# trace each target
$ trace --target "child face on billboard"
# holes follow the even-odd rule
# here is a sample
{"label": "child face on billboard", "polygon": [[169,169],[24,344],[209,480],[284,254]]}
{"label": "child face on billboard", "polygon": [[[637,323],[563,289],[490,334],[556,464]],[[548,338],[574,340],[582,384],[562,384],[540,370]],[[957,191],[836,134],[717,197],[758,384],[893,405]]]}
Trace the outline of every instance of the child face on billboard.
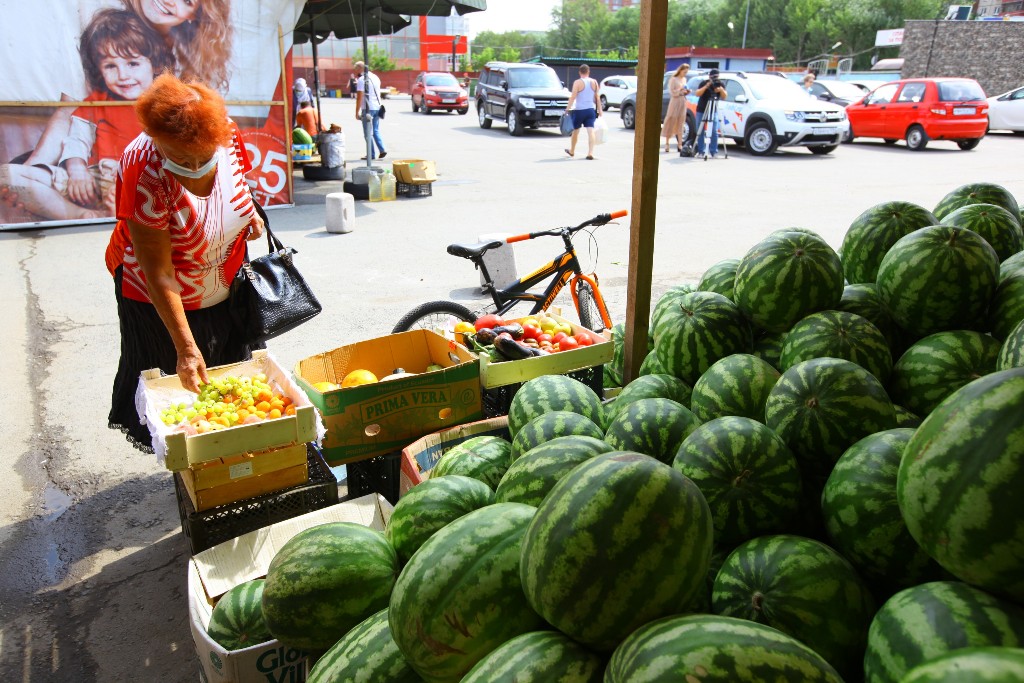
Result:
{"label": "child face on billboard", "polygon": [[128,57],[123,57],[108,51],[99,62],[100,70],[106,86],[111,93],[126,100],[133,100],[138,98],[145,89],[150,86],[154,78],[153,67],[149,58],[139,55]]}
{"label": "child face on billboard", "polygon": [[145,19],[155,28],[159,30],[167,30],[192,19],[195,15],[199,5],[199,0],[138,0],[138,5]]}

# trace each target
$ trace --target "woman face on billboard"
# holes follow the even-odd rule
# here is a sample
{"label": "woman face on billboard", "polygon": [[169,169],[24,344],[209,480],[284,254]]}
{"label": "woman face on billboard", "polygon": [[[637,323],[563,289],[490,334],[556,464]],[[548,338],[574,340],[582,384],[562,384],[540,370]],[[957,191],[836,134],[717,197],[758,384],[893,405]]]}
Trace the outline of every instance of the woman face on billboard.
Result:
{"label": "woman face on billboard", "polygon": [[193,19],[198,10],[199,0],[130,0],[130,3],[138,14],[144,18],[155,29],[165,34],[171,29]]}

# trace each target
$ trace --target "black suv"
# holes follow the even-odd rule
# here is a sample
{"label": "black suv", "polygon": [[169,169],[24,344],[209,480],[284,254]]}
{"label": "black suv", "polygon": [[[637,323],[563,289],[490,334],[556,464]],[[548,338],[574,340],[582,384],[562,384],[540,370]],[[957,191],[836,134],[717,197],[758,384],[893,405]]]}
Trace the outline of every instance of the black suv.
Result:
{"label": "black suv", "polygon": [[541,64],[491,62],[486,65],[480,75],[476,90],[476,104],[480,128],[490,128],[493,120],[506,121],[510,135],[517,136],[522,135],[526,127],[558,127],[561,116],[566,108],[570,94],[553,69]]}

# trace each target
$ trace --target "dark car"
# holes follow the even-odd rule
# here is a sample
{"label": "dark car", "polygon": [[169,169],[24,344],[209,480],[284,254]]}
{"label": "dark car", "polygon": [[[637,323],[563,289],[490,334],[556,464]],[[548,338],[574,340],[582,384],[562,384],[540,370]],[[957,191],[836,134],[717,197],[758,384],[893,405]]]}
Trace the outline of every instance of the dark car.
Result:
{"label": "dark car", "polygon": [[453,74],[442,72],[426,72],[420,74],[414,83],[411,92],[412,112],[422,111],[425,115],[436,111],[456,111],[463,115],[467,113],[469,108],[469,95]]}
{"label": "dark car", "polygon": [[543,64],[492,62],[487,64],[481,72],[477,86],[475,98],[480,128],[488,129],[494,120],[507,122],[510,135],[517,136],[522,135],[526,128],[550,127],[558,128],[561,117],[567,106],[570,94],[553,69]]}
{"label": "dark car", "polygon": [[[624,98],[620,106],[620,116],[624,127],[628,129],[634,129],[636,124],[636,98],[637,94],[635,90]],[[683,132],[683,136],[685,140],[692,143],[695,137],[696,131],[696,103],[687,98],[687,112]],[[666,72],[663,78],[663,97],[661,113],[662,122],[666,115],[671,95],[668,86],[669,79],[674,72]]]}
{"label": "dark car", "polygon": [[865,91],[857,85],[846,81],[826,79],[820,79],[813,82],[810,88],[810,94],[821,100],[835,103],[844,107],[863,98]]}

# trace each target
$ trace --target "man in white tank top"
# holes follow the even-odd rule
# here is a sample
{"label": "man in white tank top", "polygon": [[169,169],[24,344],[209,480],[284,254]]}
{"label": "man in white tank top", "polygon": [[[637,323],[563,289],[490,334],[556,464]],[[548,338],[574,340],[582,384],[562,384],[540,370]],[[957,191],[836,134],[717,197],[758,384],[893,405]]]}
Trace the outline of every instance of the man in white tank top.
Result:
{"label": "man in white tank top", "polygon": [[600,103],[599,86],[597,81],[589,77],[589,66],[583,63],[579,68],[580,78],[575,81],[567,104],[566,111],[571,113],[573,124],[570,145],[565,151],[570,157],[574,155],[580,128],[586,127],[588,139],[588,151],[586,159],[594,160],[593,152],[595,144],[595,136],[594,125],[598,116],[603,115]]}

